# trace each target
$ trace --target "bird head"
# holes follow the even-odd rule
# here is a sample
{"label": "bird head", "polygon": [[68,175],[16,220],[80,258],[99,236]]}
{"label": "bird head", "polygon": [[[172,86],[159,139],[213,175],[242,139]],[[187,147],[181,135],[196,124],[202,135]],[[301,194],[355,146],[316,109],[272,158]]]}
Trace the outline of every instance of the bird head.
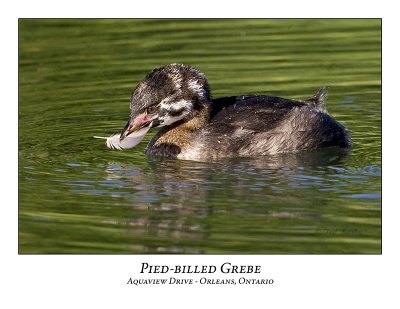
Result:
{"label": "bird head", "polygon": [[169,126],[181,121],[188,121],[197,115],[211,100],[208,82],[205,76],[191,66],[180,64],[170,64],[155,69],[146,76],[137,86],[133,91],[130,105],[131,113],[128,121],[120,136],[121,141],[130,134],[143,128],[148,127],[152,128]]}

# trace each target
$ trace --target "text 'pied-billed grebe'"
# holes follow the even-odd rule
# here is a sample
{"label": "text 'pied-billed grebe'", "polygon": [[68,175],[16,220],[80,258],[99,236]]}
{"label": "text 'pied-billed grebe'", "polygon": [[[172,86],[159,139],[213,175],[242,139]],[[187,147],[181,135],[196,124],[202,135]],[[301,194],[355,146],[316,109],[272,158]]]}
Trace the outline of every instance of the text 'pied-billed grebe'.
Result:
{"label": "text 'pied-billed grebe'", "polygon": [[123,149],[132,148],[141,140],[150,128],[161,128],[148,145],[145,152],[149,156],[196,160],[207,160],[227,157],[248,156],[258,156],[301,151],[334,146],[346,148],[351,146],[350,135],[343,125],[338,122],[325,110],[326,86],[309,99],[302,101],[262,95],[241,95],[211,99],[209,87],[206,76],[190,66],[181,64],[170,64],[155,69],[144,78],[133,91],[130,104],[131,114],[128,122],[120,135],[108,138],[107,144],[110,148]]}

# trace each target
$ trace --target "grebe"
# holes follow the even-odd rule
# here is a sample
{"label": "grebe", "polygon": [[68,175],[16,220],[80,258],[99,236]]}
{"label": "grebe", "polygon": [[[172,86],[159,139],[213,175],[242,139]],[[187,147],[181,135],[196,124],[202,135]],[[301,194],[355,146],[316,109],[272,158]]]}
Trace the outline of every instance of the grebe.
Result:
{"label": "grebe", "polygon": [[[326,112],[325,103],[327,87],[322,88],[311,98],[303,101],[260,95],[250,95],[230,96],[212,100],[208,83],[205,75],[190,66],[181,64],[170,64],[155,69],[146,76],[137,86],[132,93],[130,107],[131,111],[129,120],[122,132],[118,137],[116,148],[131,148],[141,140],[150,128],[161,128],[148,145],[144,152],[149,156],[184,159],[189,160],[211,160],[225,157],[258,156],[301,151],[334,146],[345,148],[352,146],[349,131]],[[131,145],[122,144],[136,135],[137,141]]]}

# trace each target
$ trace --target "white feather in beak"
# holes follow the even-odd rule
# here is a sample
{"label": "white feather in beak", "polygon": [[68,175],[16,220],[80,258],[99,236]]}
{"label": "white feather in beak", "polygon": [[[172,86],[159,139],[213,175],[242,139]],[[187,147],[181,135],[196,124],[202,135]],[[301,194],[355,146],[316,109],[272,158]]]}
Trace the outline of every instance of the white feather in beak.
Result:
{"label": "white feather in beak", "polygon": [[130,149],[134,147],[141,142],[144,137],[149,130],[151,126],[146,126],[137,131],[133,132],[127,136],[121,141],[120,140],[120,133],[113,135],[109,137],[104,137],[94,136],[94,138],[105,139],[106,139],[106,144],[108,148],[113,149],[119,150]]}

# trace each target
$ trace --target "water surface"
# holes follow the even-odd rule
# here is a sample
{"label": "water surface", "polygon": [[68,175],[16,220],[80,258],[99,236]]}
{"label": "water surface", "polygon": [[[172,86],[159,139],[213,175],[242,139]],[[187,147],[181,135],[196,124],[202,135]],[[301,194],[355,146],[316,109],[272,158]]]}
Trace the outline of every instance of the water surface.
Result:
{"label": "water surface", "polygon": [[[333,253],[381,253],[381,43],[380,20],[73,20],[19,20],[19,253]],[[327,109],[351,131],[354,145],[350,153],[329,149],[298,154],[253,158],[239,158],[209,162],[147,159],[143,153],[144,147],[155,132],[151,131],[141,144],[129,151],[110,151],[92,135],[110,135],[122,129],[129,115],[129,102],[131,89],[154,67],[173,62],[190,63],[208,76],[213,97],[256,93],[305,100],[325,85],[331,86]]]}

